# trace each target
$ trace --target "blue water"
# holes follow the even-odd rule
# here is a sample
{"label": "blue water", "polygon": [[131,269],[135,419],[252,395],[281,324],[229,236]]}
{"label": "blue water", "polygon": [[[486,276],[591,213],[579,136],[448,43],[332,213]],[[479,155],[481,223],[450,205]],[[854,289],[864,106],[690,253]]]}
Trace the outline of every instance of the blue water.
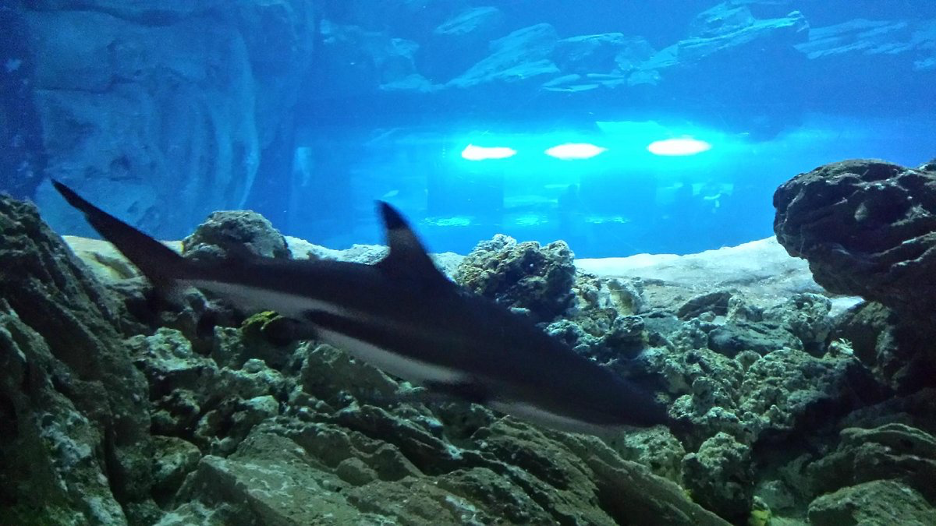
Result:
{"label": "blue water", "polygon": [[[482,93],[381,96],[306,101],[304,134],[315,151],[324,141],[348,178],[342,185],[332,172],[318,186],[334,193],[336,202],[321,218],[289,222],[289,232],[333,246],[381,240],[371,209],[373,199],[384,199],[401,207],[411,218],[433,250],[466,252],[479,240],[501,232],[523,240],[567,240],[578,257],[618,256],[644,252],[687,253],[737,244],[772,235],[772,195],[777,186],[797,174],[831,161],[872,156],[915,167],[936,155],[936,136],[931,132],[936,100],[930,93],[935,68],[914,69],[913,63],[928,52],[919,50],[900,53],[853,51],[825,59],[809,59],[793,45],[809,41],[806,33],[790,45],[764,38],[761,44],[718,53],[684,69],[665,73],[659,85],[565,93],[495,86]],[[688,37],[693,18],[717,1],[654,2],[498,2],[507,20],[497,37],[515,29],[545,22],[553,26],[561,38],[607,32],[644,36],[658,50]],[[765,2],[750,7],[757,19],[772,19],[798,9],[812,30],[859,19],[919,22],[936,18],[936,4],[929,2],[800,2]],[[673,137],[691,137],[709,142],[711,149],[693,156],[661,157],[646,152],[650,142]],[[543,154],[548,147],[571,142],[592,143],[607,150],[591,159],[559,161]],[[468,144],[514,149],[512,158],[468,162],[459,155]],[[338,224],[333,221],[335,207],[355,211]],[[453,68],[430,81],[445,82],[463,71]]]}
{"label": "blue water", "polygon": [[[772,236],[772,194],[780,183],[820,165],[849,158],[875,157],[914,167],[935,157],[936,3],[931,0],[773,0],[724,2],[693,0],[656,2],[527,0],[523,1],[292,2],[306,9],[311,25],[299,17],[285,30],[275,9],[254,20],[249,12],[189,12],[173,7],[128,15],[138,29],[105,28],[107,17],[75,15],[84,25],[65,20],[69,33],[41,31],[51,12],[0,9],[0,24],[16,37],[0,43],[2,106],[1,190],[36,200],[50,224],[62,232],[89,235],[92,231],[49,189],[48,178],[60,178],[117,215],[162,238],[182,238],[212,209],[248,207],[263,213],[284,233],[336,248],[383,241],[373,202],[382,199],[402,208],[432,250],[466,253],[478,242],[501,232],[521,240],[567,240],[578,257],[622,256],[637,253],[690,253]],[[163,32],[190,23],[200,48],[179,46],[180,37],[147,51]],[[650,145],[674,139],[705,145],[700,151],[677,156],[654,154]],[[595,156],[569,160],[546,155],[550,147],[587,144]],[[470,146],[501,153],[500,158],[469,161]],[[501,58],[490,79],[477,72],[493,56]],[[480,13],[477,24],[456,24],[468,13]],[[290,31],[310,33],[291,40]]]}

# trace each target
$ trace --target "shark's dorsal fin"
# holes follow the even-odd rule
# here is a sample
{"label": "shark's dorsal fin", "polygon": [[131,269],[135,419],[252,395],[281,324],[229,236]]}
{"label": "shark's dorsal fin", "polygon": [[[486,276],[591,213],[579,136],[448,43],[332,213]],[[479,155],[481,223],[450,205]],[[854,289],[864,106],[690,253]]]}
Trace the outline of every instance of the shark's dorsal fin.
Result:
{"label": "shark's dorsal fin", "polygon": [[383,201],[377,201],[385,227],[387,243],[389,247],[389,253],[376,266],[395,277],[409,279],[416,283],[431,286],[442,283],[449,284],[451,283],[438,269],[424,247],[403,216],[395,208]]}

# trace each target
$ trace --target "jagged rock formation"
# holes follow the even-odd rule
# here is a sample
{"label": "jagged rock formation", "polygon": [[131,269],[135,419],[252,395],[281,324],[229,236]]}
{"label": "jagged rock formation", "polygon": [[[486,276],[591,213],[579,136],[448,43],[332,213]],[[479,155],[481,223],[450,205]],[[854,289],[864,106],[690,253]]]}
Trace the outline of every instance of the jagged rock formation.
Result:
{"label": "jagged rock formation", "polygon": [[[200,336],[194,328],[205,309],[193,307],[195,292],[182,307],[138,301],[147,288],[114,253],[83,243],[82,256],[99,270],[91,273],[38,218],[34,207],[6,198],[0,199],[0,420],[0,523],[22,523],[26,518],[80,524],[177,524],[389,522],[415,524],[459,523],[726,524],[780,517],[830,524],[847,520],[873,520],[885,514],[926,522],[933,515],[931,480],[936,392],[932,388],[897,394],[886,385],[888,359],[870,366],[867,354],[900,356],[902,341],[879,336],[893,330],[892,319],[869,311],[833,319],[830,300],[816,293],[797,293],[778,303],[776,290],[800,290],[799,280],[786,278],[770,291],[741,264],[736,277],[713,254],[686,259],[685,267],[698,267],[700,258],[722,271],[719,287],[689,282],[679,263],[665,257],[656,271],[645,260],[640,268],[654,278],[575,275],[574,284],[555,289],[565,316],[545,327],[575,348],[667,399],[677,425],[626,432],[604,440],[543,430],[476,405],[434,399],[333,347],[283,337],[281,318],[270,312],[252,315],[239,326],[214,326],[210,334]],[[569,247],[485,242],[464,263],[476,271],[491,263],[481,282],[513,283],[568,275]],[[381,251],[362,246],[343,254],[289,241],[313,256],[373,261]],[[520,305],[549,296],[541,286],[513,288],[505,298]],[[261,227],[268,240],[279,234]],[[870,499],[888,498],[888,508]],[[737,249],[724,257],[736,262]]]}
{"label": "jagged rock formation", "polygon": [[151,440],[146,380],[130,361],[121,341],[125,333],[140,329],[102,285],[90,275],[68,247],[40,220],[36,207],[0,195],[0,363],[3,367],[0,376],[0,464],[4,465],[0,487],[0,522],[11,524],[41,523],[54,524],[125,524],[128,519],[142,523],[156,511],[150,499],[153,444]]}
{"label": "jagged rock formation", "polygon": [[[273,162],[280,146],[274,142],[290,138],[295,120],[290,110],[296,100],[303,70],[310,64],[315,30],[314,5],[298,1],[199,2],[196,7],[183,2],[52,1],[24,2],[16,17],[25,23],[26,59],[35,67],[29,83],[42,135],[39,151],[46,161],[45,174],[85,192],[108,196],[107,209],[155,234],[179,237],[213,210],[243,207],[263,162]],[[40,185],[34,198],[57,228],[74,233],[89,233],[79,216],[58,205],[62,202],[48,184]],[[156,203],[171,203],[172,207],[155,207]]]}
{"label": "jagged rock formation", "polygon": [[539,321],[549,321],[562,314],[571,305],[575,268],[573,262],[573,255],[566,242],[558,241],[542,247],[536,242],[519,243],[508,236],[497,235],[493,239],[479,244],[460,264],[454,279],[473,292],[488,297],[509,308],[527,310]]}
{"label": "jagged rock formation", "polygon": [[[230,257],[260,257],[289,259],[291,254],[285,239],[267,219],[253,211],[237,210],[214,212],[189,236],[184,239],[182,245],[182,253],[186,257],[209,260]],[[240,251],[231,254],[231,250]]]}
{"label": "jagged rock formation", "polygon": [[931,324],[936,323],[936,222],[936,172],[902,167],[881,161],[854,160],[826,165],[797,176],[781,186],[773,197],[777,212],[774,227],[778,239],[791,255],[807,259],[816,281],[830,292],[859,296],[882,303],[907,317]]}
{"label": "jagged rock formation", "polygon": [[[486,409],[450,403],[429,407],[406,395],[413,389],[327,345],[275,341],[268,326],[277,318],[265,315],[251,317],[241,328],[215,327],[212,348],[196,348],[191,336],[170,327],[151,330],[125,310],[113,283],[103,287],[97,277],[119,281],[135,278],[100,272],[93,275],[39,219],[34,206],[0,197],[2,313],[0,317],[0,416],[3,420],[0,523],[40,522],[85,524],[228,524],[232,521],[295,524],[367,521],[418,524],[516,522],[534,524],[557,521],[602,524],[661,521],[677,524],[726,524],[688,499],[677,485],[622,457],[596,439],[543,432],[526,424],[498,417]],[[285,488],[274,493],[261,490],[263,485]]]}

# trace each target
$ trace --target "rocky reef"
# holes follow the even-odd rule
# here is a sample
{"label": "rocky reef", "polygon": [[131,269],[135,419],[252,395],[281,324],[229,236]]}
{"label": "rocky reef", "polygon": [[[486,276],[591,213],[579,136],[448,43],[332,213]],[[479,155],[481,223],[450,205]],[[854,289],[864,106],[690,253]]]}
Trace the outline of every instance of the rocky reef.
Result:
{"label": "rocky reef", "polygon": [[[413,389],[327,345],[278,339],[274,315],[258,313],[237,326],[214,325],[210,348],[196,345],[199,337],[191,331],[157,326],[170,315],[137,318],[125,282],[139,279],[119,276],[103,284],[100,279],[118,274],[90,270],[39,218],[34,206],[1,197],[3,314],[2,347],[3,378],[0,402],[4,430],[0,451],[3,460],[0,520],[4,523],[83,524],[297,524],[398,523],[402,524],[579,523],[606,524],[660,520],[689,524],[724,524],[718,517],[689,500],[675,483],[656,476],[641,464],[627,460],[596,438],[551,433],[492,413],[484,408],[449,402],[425,403]],[[188,247],[204,247],[223,218],[213,216]],[[190,303],[152,307],[174,309],[176,318],[193,309]],[[88,258],[91,266],[125,266],[110,258]],[[263,222],[246,222],[260,227],[248,239],[263,238]],[[243,216],[225,216],[243,227]]]}
{"label": "rocky reef", "polygon": [[855,342],[856,356],[898,391],[911,392],[931,382],[936,369],[936,355],[931,344],[936,324],[936,284],[932,277],[936,271],[936,174],[931,163],[912,169],[877,160],[852,160],[823,166],[794,178],[780,187],[773,198],[777,211],[775,229],[778,239],[790,254],[807,260],[817,282],[831,292],[861,296],[870,302],[849,316],[848,321],[839,326],[839,336]]}
{"label": "rocky reef", "polygon": [[[936,385],[908,371],[904,359],[922,366],[930,359],[918,325],[908,324],[899,304],[885,305],[873,286],[846,292],[865,295],[865,301],[834,296],[809,279],[810,270],[767,241],[650,264],[575,262],[568,246],[560,242],[544,246],[498,237],[481,243],[469,256],[436,258],[463,285],[537,319],[552,336],[651,391],[668,404],[673,426],[630,430],[602,438],[544,430],[479,406],[431,396],[327,345],[297,338],[274,312],[232,314],[195,290],[174,302],[156,301],[148,284],[106,244],[61,239],[40,220],[34,206],[3,196],[0,201],[0,524],[182,524],[840,524],[891,520],[908,524],[931,524],[936,510],[931,481],[936,472]],[[359,246],[346,254],[284,238],[260,217],[239,212],[214,215],[178,249],[199,257],[234,257],[247,250],[273,257],[334,257],[372,263],[383,250]],[[780,204],[801,179],[817,186],[818,174],[830,174],[826,184],[846,181],[849,199],[828,199],[846,222],[884,186],[912,185],[928,172],[857,160],[798,177],[777,191]],[[797,244],[821,283],[823,243],[851,247],[830,228],[795,230],[815,241]],[[778,207],[778,238],[787,241],[782,227],[835,216],[791,205]],[[860,185],[876,166],[892,175]],[[903,224],[929,209],[916,214],[893,216],[898,236]],[[810,189],[812,200],[829,194]]]}
{"label": "rocky reef", "polygon": [[807,259],[816,281],[826,289],[835,293],[861,296],[896,310],[902,317],[912,317],[925,324],[936,325],[936,285],[931,278],[936,274],[936,171],[926,166],[910,169],[882,161],[854,160],[826,165],[798,176],[781,186],[773,196],[777,214],[774,227],[779,241],[791,255]]}

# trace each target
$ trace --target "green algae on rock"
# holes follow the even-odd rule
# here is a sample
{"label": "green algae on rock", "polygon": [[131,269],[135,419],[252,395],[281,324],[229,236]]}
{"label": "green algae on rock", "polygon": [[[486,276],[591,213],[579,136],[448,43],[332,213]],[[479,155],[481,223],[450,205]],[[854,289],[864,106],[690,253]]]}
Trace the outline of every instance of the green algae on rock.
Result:
{"label": "green algae on rock", "polygon": [[146,380],[133,366],[122,345],[122,329],[133,326],[117,301],[95,280],[62,240],[41,221],[35,206],[0,196],[0,297],[2,301],[0,348],[3,426],[0,454],[4,468],[1,500],[19,520],[9,517],[10,524],[35,516],[49,516],[49,522],[75,516],[80,523],[120,524],[147,516],[152,508],[151,442]]}
{"label": "green algae on rock", "polygon": [[[872,330],[863,332],[855,317],[831,318],[824,296],[802,295],[768,304],[735,290],[715,301],[691,301],[706,292],[666,294],[661,283],[578,276],[567,311],[569,318],[552,321],[548,330],[577,341],[578,349],[668,396],[680,427],[627,433],[605,443],[595,438],[541,430],[477,406],[434,399],[335,348],[311,342],[270,341],[278,316],[261,312],[238,327],[215,326],[208,335],[198,336],[192,323],[150,328],[135,309],[131,316],[120,276],[107,275],[104,287],[46,233],[52,257],[36,247],[34,260],[46,261],[49,276],[72,275],[96,301],[74,304],[80,294],[57,304],[53,285],[72,282],[53,279],[25,289],[23,275],[2,277],[3,290],[43,331],[30,329],[6,307],[0,339],[4,396],[16,401],[17,423],[55,399],[57,410],[42,409],[50,432],[29,434],[28,427],[17,426],[18,440],[54,441],[56,455],[26,448],[23,459],[39,465],[74,467],[60,476],[115,481],[119,475],[96,467],[97,449],[106,430],[86,398],[64,399],[83,389],[99,401],[118,395],[129,380],[110,376],[82,384],[79,367],[42,350],[47,325],[22,305],[51,305],[45,313],[79,312],[112,343],[80,348],[96,361],[120,348],[116,363],[130,367],[148,424],[137,477],[148,485],[140,498],[113,491],[110,484],[68,486],[72,491],[45,509],[53,524],[76,510],[118,524],[339,523],[343,522],[429,524],[442,519],[453,523],[727,524],[699,504],[737,521],[749,518],[837,520],[845,512],[871,518],[876,510],[852,506],[861,495],[889,494],[891,480],[906,490],[905,509],[926,517],[930,432],[921,428],[936,405],[925,392],[894,399],[869,370],[891,318],[875,316]],[[19,392],[24,368],[20,353],[64,389],[50,398]],[[712,335],[727,327],[738,336],[736,349],[728,353]],[[42,230],[37,222],[31,235],[21,235],[20,217],[8,229],[21,246]],[[818,459],[800,446],[802,440],[823,444],[830,453]],[[35,513],[27,499],[6,513]],[[180,319],[169,309],[148,320]],[[100,507],[81,506],[82,500],[101,496]],[[835,434],[836,422],[846,422],[854,429]],[[26,294],[47,293],[44,304]],[[766,326],[776,335],[756,339]],[[691,490],[695,503],[676,482]],[[87,330],[76,341],[90,341]]]}
{"label": "green algae on rock", "polygon": [[508,307],[529,310],[538,321],[550,321],[565,312],[571,304],[575,270],[573,263],[573,254],[565,242],[559,241],[543,246],[535,242],[519,242],[507,236],[497,235],[493,239],[480,243],[460,264],[455,274],[455,281],[476,293],[491,298]]}

